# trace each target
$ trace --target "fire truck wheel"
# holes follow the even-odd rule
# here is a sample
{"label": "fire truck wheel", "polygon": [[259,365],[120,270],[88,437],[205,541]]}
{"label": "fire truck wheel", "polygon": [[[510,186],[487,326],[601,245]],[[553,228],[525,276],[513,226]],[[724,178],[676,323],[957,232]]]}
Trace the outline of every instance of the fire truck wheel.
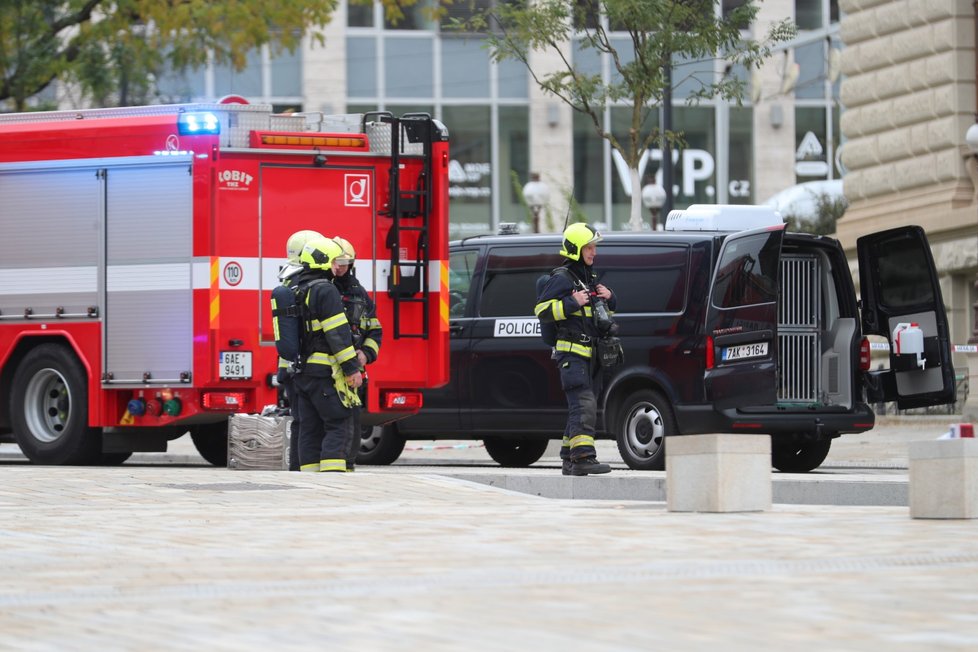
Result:
{"label": "fire truck wheel", "polygon": [[541,438],[486,437],[483,441],[487,452],[493,460],[503,467],[526,467],[541,459],[549,443],[549,439]]}
{"label": "fire truck wheel", "polygon": [[88,404],[86,375],[79,361],[71,350],[59,344],[43,344],[30,351],[17,368],[12,383],[10,410],[11,424],[19,447],[32,463],[48,465],[88,464],[97,462],[101,452],[101,430],[88,427]]}
{"label": "fire truck wheel", "polygon": [[224,420],[219,422],[196,425],[191,428],[190,435],[196,449],[205,460],[214,466],[227,467],[228,429],[228,421]]}
{"label": "fire truck wheel", "polygon": [[772,466],[782,472],[791,473],[806,473],[819,467],[826,458],[831,446],[831,439],[827,439],[811,442],[777,441],[775,438],[772,442]]}
{"label": "fire truck wheel", "polygon": [[404,438],[398,431],[395,425],[390,424],[383,426],[364,427],[360,450],[357,457],[357,463],[365,465],[389,465],[396,461],[402,452],[406,443]]}
{"label": "fire truck wheel", "polygon": [[648,389],[641,389],[627,396],[616,413],[615,430],[618,449],[624,462],[632,469],[641,470],[664,470],[666,438],[677,433],[675,421],[669,401],[659,392]]}

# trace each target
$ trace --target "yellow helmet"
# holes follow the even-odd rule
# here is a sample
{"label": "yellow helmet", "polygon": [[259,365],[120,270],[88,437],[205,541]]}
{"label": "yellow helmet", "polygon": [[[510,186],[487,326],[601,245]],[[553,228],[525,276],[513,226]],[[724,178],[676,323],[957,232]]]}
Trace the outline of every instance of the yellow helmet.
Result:
{"label": "yellow helmet", "polygon": [[288,262],[295,265],[299,265],[301,252],[306,244],[313,239],[321,239],[325,237],[321,234],[312,230],[301,230],[294,233],[288,238],[287,245],[287,254]]}
{"label": "yellow helmet", "polygon": [[316,270],[330,270],[332,260],[343,253],[337,243],[330,239],[322,237],[317,239],[313,239],[306,243],[299,257],[300,262],[305,268]]}
{"label": "yellow helmet", "polygon": [[351,265],[355,262],[356,254],[353,245],[347,240],[341,237],[337,236],[331,239],[342,249],[342,254],[336,257],[336,262],[347,265]]}
{"label": "yellow helmet", "polygon": [[586,223],[577,223],[569,225],[564,231],[563,236],[562,248],[559,254],[571,260],[576,261],[580,259],[581,250],[587,245],[592,243],[599,242],[602,238],[600,234]]}

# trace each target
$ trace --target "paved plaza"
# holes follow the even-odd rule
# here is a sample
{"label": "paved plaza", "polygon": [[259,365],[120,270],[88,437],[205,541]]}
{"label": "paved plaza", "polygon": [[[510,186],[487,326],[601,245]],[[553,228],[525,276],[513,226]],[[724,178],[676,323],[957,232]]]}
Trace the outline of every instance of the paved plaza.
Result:
{"label": "paved plaza", "polygon": [[[357,473],[312,475],[267,471],[232,471],[191,464],[129,464],[115,468],[51,468],[6,461],[0,467],[0,545],[4,560],[0,591],[0,650],[260,650],[275,649],[385,650],[853,650],[978,650],[978,520],[912,520],[906,506],[774,505],[771,512],[724,514],[671,513],[657,500],[562,500],[528,495],[440,474],[431,468],[358,469]],[[578,487],[596,478],[559,478]],[[435,456],[439,451],[417,447],[413,453]]]}

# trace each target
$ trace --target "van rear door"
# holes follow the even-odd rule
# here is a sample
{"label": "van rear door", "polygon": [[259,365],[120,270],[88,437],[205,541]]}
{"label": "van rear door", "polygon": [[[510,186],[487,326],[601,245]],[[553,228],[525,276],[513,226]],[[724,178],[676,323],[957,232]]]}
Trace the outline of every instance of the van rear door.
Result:
{"label": "van rear door", "polygon": [[784,224],[739,232],[728,236],[721,246],[713,276],[706,322],[707,347],[712,346],[713,366],[709,365],[709,350],[704,377],[706,398],[717,409],[775,405],[777,393],[777,359],[778,289],[781,247],[784,234]]}
{"label": "van rear door", "polygon": [[[955,387],[948,325],[937,273],[927,238],[920,226],[908,226],[867,235],[857,240],[863,333],[884,336],[890,343],[890,369],[867,373],[868,402],[896,401],[898,409],[905,409],[950,403],[955,400]],[[905,329],[901,324],[912,325],[910,329],[922,331],[923,350],[920,355],[907,351],[908,345],[898,354],[894,341],[894,330]],[[917,338],[905,338],[908,344]]]}

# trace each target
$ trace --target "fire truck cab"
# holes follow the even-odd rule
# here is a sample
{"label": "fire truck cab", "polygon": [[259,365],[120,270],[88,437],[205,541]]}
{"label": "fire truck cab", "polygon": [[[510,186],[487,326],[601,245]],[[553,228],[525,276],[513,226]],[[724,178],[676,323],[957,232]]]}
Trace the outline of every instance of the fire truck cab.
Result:
{"label": "fire truck cab", "polygon": [[228,415],[235,412],[258,412],[278,399],[274,379],[277,366],[269,299],[286,256],[286,241],[293,232],[307,228],[348,239],[360,255],[355,267],[358,279],[375,300],[385,334],[379,360],[368,368],[370,383],[364,423],[385,423],[418,411],[423,390],[445,384],[448,375],[447,212],[448,133],[444,126],[426,114],[275,114],[268,105],[249,105],[238,98],[228,102],[0,115],[0,436],[13,436],[31,462],[44,464],[121,463],[134,451],[166,450],[166,442],[189,431],[200,453],[211,463],[225,465]]}

